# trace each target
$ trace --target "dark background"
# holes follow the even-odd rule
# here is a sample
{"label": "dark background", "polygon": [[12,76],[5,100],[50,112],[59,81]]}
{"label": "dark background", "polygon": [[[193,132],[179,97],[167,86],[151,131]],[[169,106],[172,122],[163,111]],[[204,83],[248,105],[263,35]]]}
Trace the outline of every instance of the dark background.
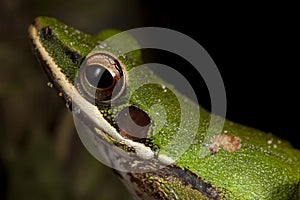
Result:
{"label": "dark background", "polygon": [[[280,4],[271,4],[223,5],[217,4],[213,5],[199,4],[188,2],[180,4],[163,4],[152,3],[142,3],[143,7],[147,8],[144,13],[144,23],[148,26],[156,26],[170,28],[181,32],[193,38],[205,48],[216,64],[224,81],[227,97],[227,118],[234,121],[272,133],[288,140],[296,147],[300,149],[300,129],[298,125],[300,107],[298,103],[300,99],[298,95],[299,85],[298,70],[299,62],[296,58],[299,51],[297,47],[299,43],[297,36],[299,32],[296,27],[297,22],[296,13],[292,5]],[[205,108],[210,109],[210,99],[203,82],[199,81],[199,78],[190,73],[190,80],[195,85],[199,84],[200,93],[205,92],[198,100]],[[160,56],[165,60],[169,57]]]}
{"label": "dark background", "polygon": [[[297,57],[299,53],[298,40],[299,33],[296,29],[299,22],[296,17],[296,5],[278,4],[218,4],[208,5],[200,3],[197,5],[189,1],[164,3],[159,1],[117,0],[87,0],[83,1],[37,0],[20,1],[0,0],[0,113],[0,151],[1,199],[129,199],[127,192],[110,170],[100,164],[86,151],[74,130],[71,114],[66,109],[63,101],[59,99],[56,91],[45,86],[48,80],[32,55],[28,44],[27,33],[28,26],[36,16],[44,15],[56,17],[62,21],[79,29],[94,34],[100,30],[110,28],[127,29],[146,26],[156,26],[174,29],[191,37],[200,43],[212,57],[221,73],[227,93],[227,118],[237,122],[269,132],[288,140],[300,150],[299,129],[299,80],[297,70],[299,63]],[[187,73],[187,77],[199,90],[201,105],[209,109],[210,103],[204,83],[191,73]],[[161,55],[156,53],[158,61],[174,64],[180,63],[171,55]]]}

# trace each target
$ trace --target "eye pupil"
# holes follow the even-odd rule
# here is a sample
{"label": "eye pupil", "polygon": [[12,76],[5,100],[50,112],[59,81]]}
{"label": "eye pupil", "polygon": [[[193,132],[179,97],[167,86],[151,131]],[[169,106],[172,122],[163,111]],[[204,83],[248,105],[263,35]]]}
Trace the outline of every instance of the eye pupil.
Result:
{"label": "eye pupil", "polygon": [[92,65],[86,68],[86,76],[89,83],[93,86],[97,88],[102,89],[108,88],[114,85],[114,79],[111,73],[105,68],[100,65]]}

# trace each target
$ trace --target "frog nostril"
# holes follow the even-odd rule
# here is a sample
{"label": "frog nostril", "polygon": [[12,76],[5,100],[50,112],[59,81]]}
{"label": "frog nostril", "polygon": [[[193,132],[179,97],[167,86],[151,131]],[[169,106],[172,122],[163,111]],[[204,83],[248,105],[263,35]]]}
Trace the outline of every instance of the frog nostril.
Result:
{"label": "frog nostril", "polygon": [[55,35],[52,29],[48,26],[42,28],[42,32],[46,38],[50,38],[49,39],[55,36]]}
{"label": "frog nostril", "polygon": [[151,124],[151,120],[148,114],[139,108],[135,106],[128,106],[124,108],[118,113],[116,120],[117,124],[117,125],[120,130],[121,134],[125,137],[136,141],[137,140],[143,139],[147,137],[147,135],[149,128]]}

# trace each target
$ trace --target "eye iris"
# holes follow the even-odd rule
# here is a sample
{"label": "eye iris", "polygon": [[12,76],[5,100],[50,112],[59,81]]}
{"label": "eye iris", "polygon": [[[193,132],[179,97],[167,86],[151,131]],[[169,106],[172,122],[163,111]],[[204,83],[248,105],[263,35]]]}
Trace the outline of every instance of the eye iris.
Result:
{"label": "eye iris", "polygon": [[100,89],[108,88],[114,85],[114,79],[111,73],[105,68],[100,65],[92,65],[86,68],[86,76],[89,83],[93,86]]}

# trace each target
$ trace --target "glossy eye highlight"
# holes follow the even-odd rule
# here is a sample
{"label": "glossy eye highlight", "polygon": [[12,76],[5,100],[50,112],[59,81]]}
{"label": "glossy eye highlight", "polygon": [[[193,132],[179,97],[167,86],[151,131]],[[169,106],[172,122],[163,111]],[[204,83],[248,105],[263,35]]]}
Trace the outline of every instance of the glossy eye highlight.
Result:
{"label": "glossy eye highlight", "polygon": [[[80,92],[91,102],[95,101],[103,103],[106,103],[115,99],[121,94],[125,87],[124,72],[125,70],[120,60],[116,57],[107,52],[99,51],[95,51],[90,53],[83,62],[80,68],[78,78],[79,76],[79,84],[77,84]],[[114,92],[114,98],[112,96]]]}

